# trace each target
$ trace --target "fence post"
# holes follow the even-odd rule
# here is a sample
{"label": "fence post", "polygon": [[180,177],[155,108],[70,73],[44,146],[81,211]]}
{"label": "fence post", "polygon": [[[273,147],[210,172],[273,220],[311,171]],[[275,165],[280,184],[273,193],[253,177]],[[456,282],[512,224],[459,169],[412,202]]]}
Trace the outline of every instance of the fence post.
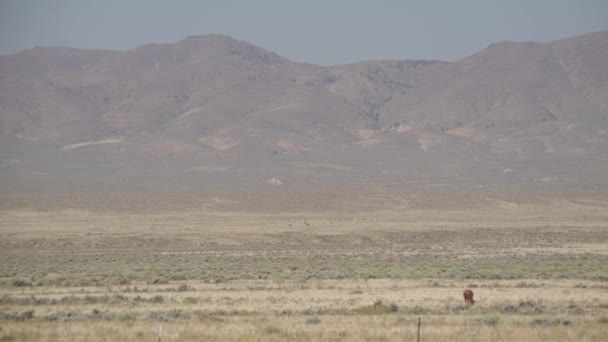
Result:
{"label": "fence post", "polygon": [[158,342],[161,342],[162,340],[162,323],[159,323],[158,334]]}
{"label": "fence post", "polygon": [[420,342],[420,331],[421,323],[421,319],[422,318],[418,317],[417,326],[417,342]]}

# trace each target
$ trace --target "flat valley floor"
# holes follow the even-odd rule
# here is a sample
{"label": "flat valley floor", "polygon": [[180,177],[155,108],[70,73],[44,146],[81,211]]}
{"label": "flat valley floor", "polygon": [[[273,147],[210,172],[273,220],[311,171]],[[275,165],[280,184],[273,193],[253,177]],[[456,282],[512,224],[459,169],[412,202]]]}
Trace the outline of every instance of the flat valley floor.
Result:
{"label": "flat valley floor", "polygon": [[[595,197],[532,203],[493,200],[492,205],[472,208],[394,208],[383,210],[332,210],[266,211],[202,208],[139,210],[88,209],[77,205],[45,208],[4,202],[0,215],[0,341],[155,341],[162,325],[162,341],[415,341],[419,317],[421,321],[421,341],[604,341],[608,333],[608,201]],[[472,306],[465,304],[461,294],[466,287],[474,290],[476,303]]]}

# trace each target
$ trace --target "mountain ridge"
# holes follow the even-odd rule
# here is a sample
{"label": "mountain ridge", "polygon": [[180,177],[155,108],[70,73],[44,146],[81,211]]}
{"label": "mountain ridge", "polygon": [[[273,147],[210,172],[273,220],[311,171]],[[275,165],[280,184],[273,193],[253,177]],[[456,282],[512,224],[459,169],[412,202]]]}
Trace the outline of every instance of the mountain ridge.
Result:
{"label": "mountain ridge", "polygon": [[602,56],[608,55],[608,32],[597,32],[544,43],[499,42],[457,61],[413,60],[367,61],[328,67],[293,62],[271,51],[222,35],[194,35],[175,43],[146,44],[130,50],[117,51],[58,48],[35,48],[0,57],[0,138],[6,147],[1,149],[0,186],[8,189],[53,184],[59,187],[139,186],[202,187],[236,183],[270,186],[334,184],[398,186],[444,184],[463,186],[518,186],[536,184],[555,186],[606,186],[602,173],[608,169],[608,65]]}

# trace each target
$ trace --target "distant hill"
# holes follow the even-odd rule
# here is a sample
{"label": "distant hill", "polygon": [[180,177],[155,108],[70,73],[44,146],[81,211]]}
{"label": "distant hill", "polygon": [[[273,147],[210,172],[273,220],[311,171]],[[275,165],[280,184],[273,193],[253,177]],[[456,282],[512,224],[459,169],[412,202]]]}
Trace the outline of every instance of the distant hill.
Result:
{"label": "distant hill", "polygon": [[39,47],[0,57],[0,191],[90,191],[136,189],[179,190],[260,187],[266,188],[387,187],[447,189],[478,188],[607,189],[608,181],[608,32],[598,32],[546,43],[496,43],[475,54],[458,61],[373,61],[327,67],[292,62],[270,51],[222,35],[194,36],[173,44],[150,44],[126,51],[110,51]]}

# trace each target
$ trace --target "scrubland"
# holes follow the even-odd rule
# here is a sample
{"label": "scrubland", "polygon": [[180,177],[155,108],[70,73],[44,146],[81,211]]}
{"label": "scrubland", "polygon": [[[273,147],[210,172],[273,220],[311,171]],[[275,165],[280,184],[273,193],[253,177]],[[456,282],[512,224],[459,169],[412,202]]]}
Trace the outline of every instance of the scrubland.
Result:
{"label": "scrubland", "polygon": [[[415,341],[417,319],[421,318],[421,341],[603,341],[608,334],[608,212],[606,202],[596,200],[585,202],[519,203],[503,201],[482,208],[462,209],[412,208],[365,211],[338,211],[334,210],[259,212],[249,210],[175,209],[148,211],[95,210],[82,207],[45,210],[39,208],[11,206],[0,211],[0,341],[59,341],[76,340],[99,341],[154,340],[160,324],[164,341]],[[469,307],[462,299],[463,288],[473,289],[477,303]]]}

